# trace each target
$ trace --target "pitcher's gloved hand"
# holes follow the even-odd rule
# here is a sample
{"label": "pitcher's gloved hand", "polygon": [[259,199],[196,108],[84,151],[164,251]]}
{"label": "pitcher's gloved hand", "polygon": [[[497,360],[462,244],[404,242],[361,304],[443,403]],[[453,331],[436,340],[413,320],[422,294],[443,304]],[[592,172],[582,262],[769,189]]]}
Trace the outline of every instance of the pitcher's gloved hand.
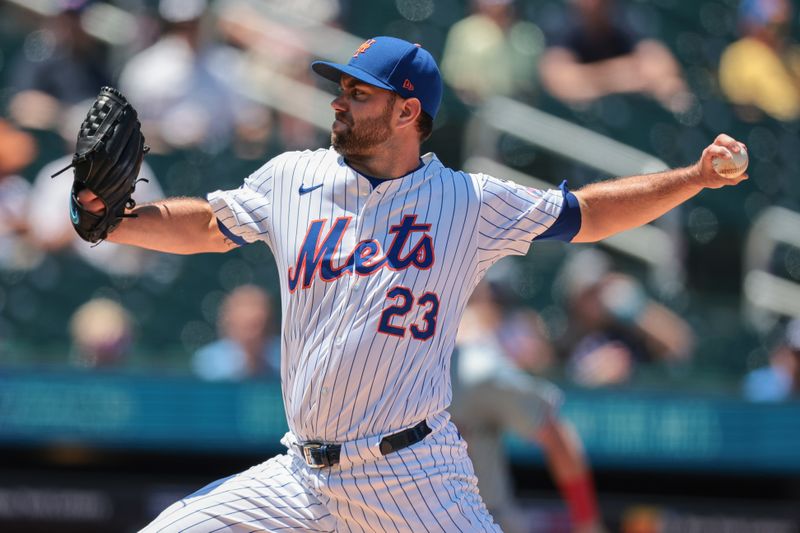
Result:
{"label": "pitcher's gloved hand", "polygon": [[[79,130],[76,151],[70,165],[53,176],[74,167],[74,178],[70,201],[70,216],[74,229],[84,240],[94,243],[104,239],[116,228],[124,217],[128,216],[124,210],[134,208],[135,203],[132,198],[143,158],[150,148],[145,143],[136,111],[118,90],[104,86],[88,113]],[[101,201],[104,209],[82,204],[78,199],[79,193],[87,189]]]}

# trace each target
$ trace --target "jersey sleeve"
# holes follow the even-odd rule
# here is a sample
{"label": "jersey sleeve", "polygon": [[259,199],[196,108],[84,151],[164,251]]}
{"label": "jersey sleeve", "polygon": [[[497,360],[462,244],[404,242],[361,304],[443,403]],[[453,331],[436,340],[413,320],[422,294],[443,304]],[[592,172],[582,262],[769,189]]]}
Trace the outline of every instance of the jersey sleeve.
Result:
{"label": "jersey sleeve", "polygon": [[582,220],[579,199],[568,189],[566,180],[559,185],[563,198],[563,203],[561,211],[555,222],[544,232],[536,236],[535,240],[539,241],[546,240],[558,240],[566,242],[571,242],[581,228]]}
{"label": "jersey sleeve", "polygon": [[220,231],[238,245],[261,241],[272,247],[271,235],[272,195],[274,180],[275,159],[273,159],[245,179],[243,183],[239,188],[225,191],[219,190],[209,193],[207,198],[215,214]]}
{"label": "jersey sleeve", "polygon": [[[549,239],[570,240],[581,226],[579,220],[575,229],[575,220],[559,222],[561,215],[570,204],[567,200],[569,193],[564,183],[560,189],[543,190],[525,187],[509,181],[500,180],[490,176],[478,175],[481,188],[481,211],[478,227],[478,248],[481,256],[480,260],[494,262],[507,255],[523,255],[527,253],[533,240],[538,238]],[[571,218],[575,216],[575,211],[566,214]]]}

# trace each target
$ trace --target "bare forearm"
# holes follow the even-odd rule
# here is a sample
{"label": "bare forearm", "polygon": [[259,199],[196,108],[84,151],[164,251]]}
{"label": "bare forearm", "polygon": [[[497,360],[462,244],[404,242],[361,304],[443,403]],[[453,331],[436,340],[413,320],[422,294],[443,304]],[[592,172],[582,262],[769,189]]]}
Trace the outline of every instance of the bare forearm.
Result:
{"label": "bare forearm", "polygon": [[554,49],[546,53],[541,63],[542,79],[544,85],[553,95],[560,99],[573,102],[590,101],[612,93],[621,93],[638,92],[644,89],[644,81],[635,74],[638,69],[637,59],[632,56],[625,56],[587,64],[579,63],[574,54],[564,49]]}
{"label": "bare forearm", "polygon": [[746,173],[733,177],[725,177],[717,173],[713,164],[713,158],[732,159],[732,153],[745,151],[747,147],[725,134],[719,134],[711,145],[704,149],[698,162],[689,167],[653,174],[627,177],[591,184],[575,192],[581,211],[581,228],[572,242],[594,242],[618,233],[650,222],[697,194],[704,188],[714,189],[737,184],[748,177]]}
{"label": "bare forearm", "polygon": [[694,338],[691,328],[683,319],[662,305],[651,302],[644,311],[636,320],[636,326],[641,330],[645,337],[645,341],[656,356],[665,360],[682,360],[689,357],[694,343]]}
{"label": "bare forearm", "polygon": [[601,524],[595,489],[579,436],[568,423],[551,418],[542,424],[534,438],[541,446],[544,452],[548,468],[555,483],[559,488],[569,508],[572,521],[578,530],[601,531]]}
{"label": "bare forearm", "polygon": [[111,241],[169,253],[186,254],[209,252],[224,252],[236,246],[222,234],[217,225],[216,218],[209,204],[202,198],[181,198],[167,199],[136,207],[131,213],[136,214],[136,218],[126,218],[115,231],[108,236]]}
{"label": "bare forearm", "polygon": [[573,242],[594,242],[618,233],[650,222],[699,193],[703,187],[697,178],[699,171],[697,165],[655,174],[628,177],[591,184],[575,192],[580,202],[582,225]]}

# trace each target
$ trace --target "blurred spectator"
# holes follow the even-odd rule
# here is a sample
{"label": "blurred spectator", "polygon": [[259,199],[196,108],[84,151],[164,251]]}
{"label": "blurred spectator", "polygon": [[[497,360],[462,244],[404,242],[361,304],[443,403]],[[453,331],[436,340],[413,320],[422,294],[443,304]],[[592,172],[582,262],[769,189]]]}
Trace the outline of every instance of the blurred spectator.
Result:
{"label": "blurred spectator", "polygon": [[752,121],[760,118],[762,112],[782,121],[789,121],[800,118],[800,47],[791,40],[790,30],[793,12],[791,3],[786,0],[745,0],[740,3],[739,12],[740,30],[743,37],[729,46],[722,55],[719,68],[719,78],[722,91],[731,102],[738,105],[741,118]]}
{"label": "blurred spectator", "polygon": [[768,402],[785,400],[800,393],[800,318],[796,318],[787,324],[781,339],[770,353],[768,365],[750,372],[746,377],[744,384],[744,392],[746,397],[753,401]]}
{"label": "blurred spectator", "polygon": [[466,103],[475,104],[493,95],[498,95],[521,98],[532,97],[537,86],[537,63],[544,46],[544,37],[537,25],[517,19],[513,0],[472,0],[473,14],[453,25],[448,34],[442,57],[442,73],[445,80]]}
{"label": "blurred spectator", "polygon": [[562,287],[565,292],[568,317],[568,327],[561,344],[567,358],[568,376],[579,384],[592,387],[621,384],[632,380],[639,366],[660,361],[683,361],[689,357],[695,340],[690,327],[684,320],[664,306],[650,299],[638,281],[629,275],[613,271],[608,257],[597,249],[587,249],[572,256],[562,270]]}
{"label": "blurred spectator", "polygon": [[[81,239],[73,228],[67,207],[73,181],[71,170],[52,179],[53,174],[70,164],[80,125],[91,106],[91,100],[72,107],[65,114],[59,130],[64,142],[64,150],[67,154],[45,165],[35,178],[31,192],[33,198],[27,210],[27,223],[32,241],[43,250],[52,253],[68,249],[99,270],[115,275],[135,276],[154,272],[167,261],[176,260],[154,252],[105,241],[98,245],[94,245]],[[139,176],[140,180],[133,196],[138,204],[163,198],[163,192],[146,160],[141,165]]]}
{"label": "blurred spectator", "polygon": [[593,484],[579,438],[569,424],[559,418],[558,411],[562,396],[557,387],[542,379],[531,376],[526,371],[540,371],[552,362],[553,351],[541,321],[534,312],[508,309],[510,298],[507,289],[501,284],[484,281],[477,287],[471,298],[459,328],[456,353],[453,360],[453,402],[450,408],[454,421],[468,444],[468,453],[472,460],[483,500],[494,518],[507,533],[531,531],[531,525],[514,503],[510,467],[502,439],[505,431],[513,431],[525,440],[538,444],[544,452],[548,468],[568,506],[575,531],[602,531]]}
{"label": "blurred spectator", "polygon": [[111,76],[108,67],[106,47],[84,30],[81,20],[82,11],[92,0],[57,0],[58,11],[47,23],[44,29],[32,33],[28,38],[29,44],[24,47],[21,55],[14,67],[11,80],[12,89],[15,93],[10,102],[9,109],[11,116],[20,124],[26,127],[40,129],[56,128],[60,122],[63,109],[89,98],[94,98],[102,86],[111,84]]}
{"label": "blurred spectator", "polygon": [[17,173],[22,170],[35,159],[37,151],[36,143],[32,136],[18,129],[6,120],[0,119],[0,268],[7,270],[26,270],[38,264],[40,256],[29,244],[26,235],[28,231],[27,218],[30,185],[27,180]]}
{"label": "blurred spectator", "polygon": [[572,17],[553,45],[547,48],[540,63],[540,73],[543,85],[556,98],[570,104],[585,104],[607,95],[618,93],[641,93],[653,97],[665,107],[674,112],[686,111],[692,101],[678,63],[669,50],[659,41],[652,39],[640,39],[633,30],[616,19],[613,0],[571,0]]}
{"label": "blurred spectator", "polygon": [[123,365],[131,347],[133,336],[133,323],[130,315],[120,304],[112,300],[104,298],[95,298],[84,304],[75,312],[70,320],[70,332],[72,340],[72,351],[71,355],[72,363],[77,366],[98,369],[104,369],[116,367]]}
{"label": "blurred spectator", "polygon": [[232,291],[224,300],[219,311],[218,328],[220,339],[200,348],[193,356],[193,369],[198,376],[207,380],[236,380],[259,377],[279,378],[280,374],[280,340],[271,298],[262,288],[252,285],[243,285]]}
{"label": "blurred spectator", "polygon": [[229,143],[236,127],[238,98],[225,80],[226,72],[219,72],[212,67],[221,63],[215,60],[218,53],[224,53],[219,46],[206,42],[203,25],[207,4],[207,0],[160,0],[158,10],[164,25],[163,33],[156,43],[132,57],[124,67],[120,76],[120,89],[137,109],[147,141],[155,152],[165,152],[175,148],[199,147],[211,151],[219,151]]}

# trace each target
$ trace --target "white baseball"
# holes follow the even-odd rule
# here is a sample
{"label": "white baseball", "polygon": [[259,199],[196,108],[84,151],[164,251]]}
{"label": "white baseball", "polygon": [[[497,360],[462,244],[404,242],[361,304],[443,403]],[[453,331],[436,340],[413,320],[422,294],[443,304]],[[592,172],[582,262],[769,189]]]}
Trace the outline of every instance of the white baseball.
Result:
{"label": "white baseball", "polygon": [[740,144],[741,148],[739,152],[730,152],[732,157],[729,159],[718,157],[712,157],[712,163],[713,167],[717,173],[724,177],[731,179],[737,178],[745,172],[748,166],[749,160],[746,149]]}

